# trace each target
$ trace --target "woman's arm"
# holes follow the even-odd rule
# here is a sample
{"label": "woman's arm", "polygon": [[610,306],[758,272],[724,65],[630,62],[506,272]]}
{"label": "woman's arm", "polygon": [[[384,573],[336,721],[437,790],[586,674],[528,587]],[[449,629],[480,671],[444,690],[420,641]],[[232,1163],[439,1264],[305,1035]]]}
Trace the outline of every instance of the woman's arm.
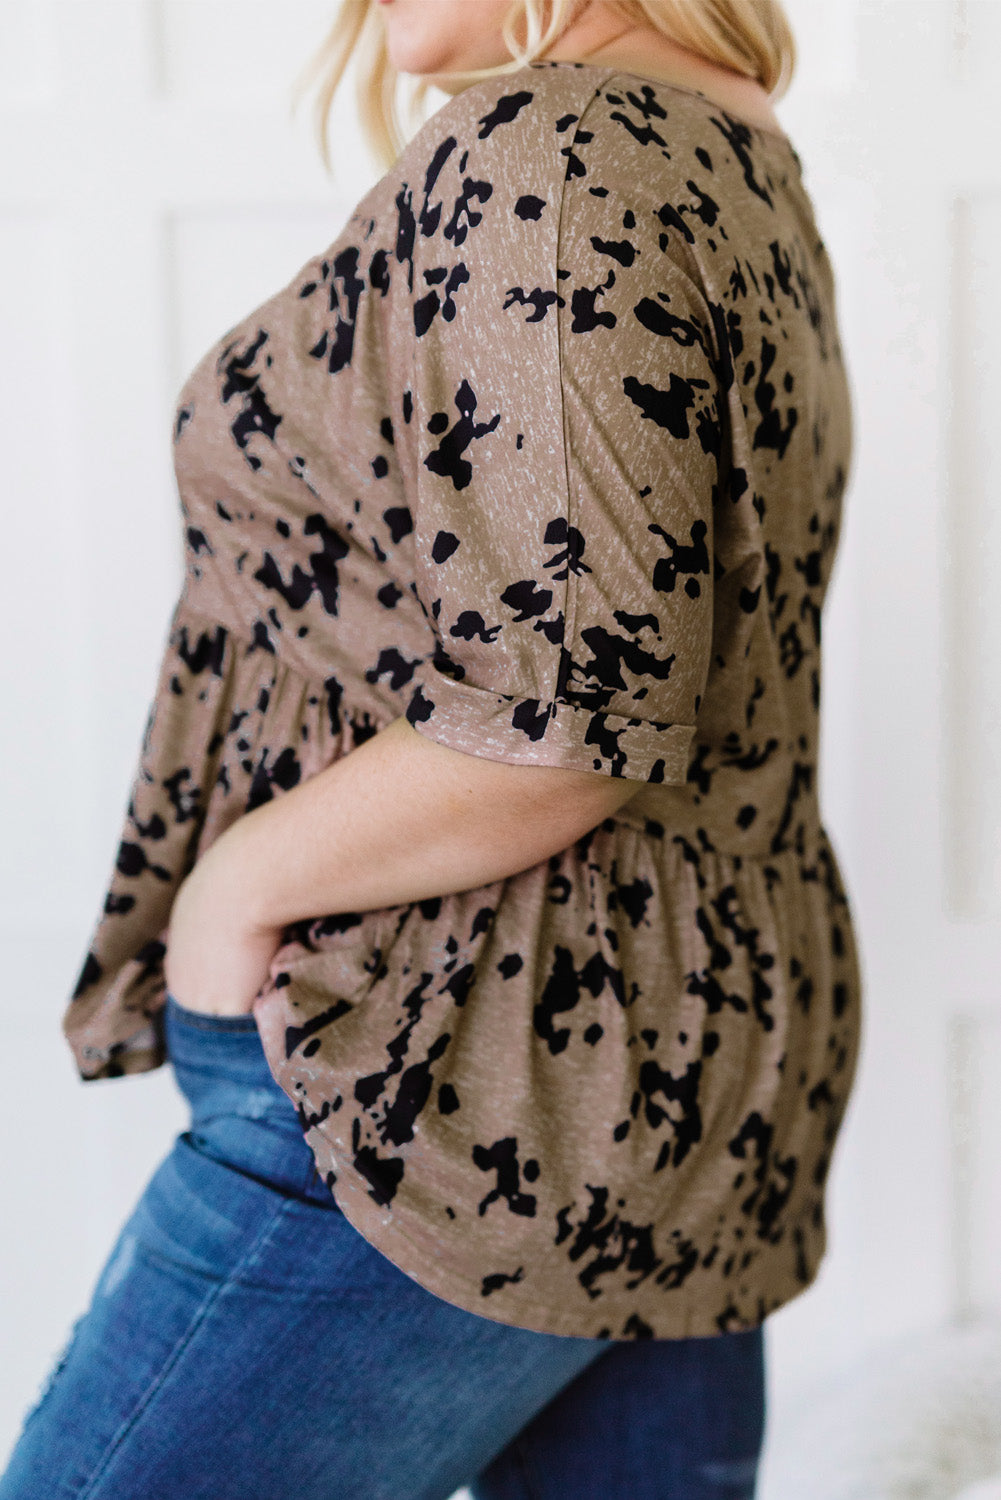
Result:
{"label": "woman's arm", "polygon": [[180,889],[172,909],[166,965],[168,990],[184,1005],[214,1013],[246,1012],[266,980],[285,925],[295,920],[343,911],[363,911],[474,888],[526,869],[566,847],[623,805],[642,783],[597,772],[497,762],[459,752],[421,734],[402,716],[320,773],[239,819],[205,853]]}

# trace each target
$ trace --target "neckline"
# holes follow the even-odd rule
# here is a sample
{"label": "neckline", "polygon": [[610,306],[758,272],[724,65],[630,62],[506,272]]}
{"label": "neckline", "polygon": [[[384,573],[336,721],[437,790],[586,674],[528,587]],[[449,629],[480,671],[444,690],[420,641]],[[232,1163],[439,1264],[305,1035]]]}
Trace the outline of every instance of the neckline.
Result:
{"label": "neckline", "polygon": [[648,83],[664,89],[694,97],[725,115],[756,135],[786,148],[795,156],[795,150],[789,137],[785,132],[755,124],[730,110],[700,90],[688,87],[654,76],[641,74],[612,64],[591,63],[569,59],[542,59],[531,60],[526,66],[533,69],[569,67],[579,71],[598,71],[606,73],[610,77],[625,77]]}

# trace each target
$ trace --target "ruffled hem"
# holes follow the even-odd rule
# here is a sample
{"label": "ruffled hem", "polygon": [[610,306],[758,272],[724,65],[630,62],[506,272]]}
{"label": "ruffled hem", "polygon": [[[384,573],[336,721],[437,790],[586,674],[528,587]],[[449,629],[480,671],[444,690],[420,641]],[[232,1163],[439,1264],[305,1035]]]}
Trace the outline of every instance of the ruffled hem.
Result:
{"label": "ruffled hem", "polygon": [[334,679],[318,685],[266,649],[258,638],[245,636],[197,610],[183,595],[172,616],[104,905],[61,1025],[83,1081],[151,1071],[167,1060],[158,1018],[167,997],[162,965],[171,906],[180,884],[210,845],[245,812],[296,785],[345,754],[392,719],[369,708],[353,711],[342,703]]}
{"label": "ruffled hem", "polygon": [[681,1337],[752,1326],[811,1284],[823,1253],[824,1180],[853,1080],[859,1041],[859,978],[836,869],[821,838],[806,865],[793,849],[766,863],[707,853],[692,861],[687,841],[652,837],[609,820],[568,850],[506,881],[430,903],[375,912],[338,950],[295,959],[255,1012],[271,1071],[296,1108],[320,1173],[358,1232],[426,1288],[480,1315],[543,1331],[593,1337]]}

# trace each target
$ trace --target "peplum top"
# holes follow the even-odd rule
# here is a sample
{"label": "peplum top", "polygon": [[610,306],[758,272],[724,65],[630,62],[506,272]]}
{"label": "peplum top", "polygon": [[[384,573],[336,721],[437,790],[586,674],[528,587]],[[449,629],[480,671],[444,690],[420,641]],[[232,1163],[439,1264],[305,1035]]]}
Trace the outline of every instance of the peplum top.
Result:
{"label": "peplum top", "polygon": [[826,1248],[825,1183],[859,1056],[862,986],[851,909],[817,798],[822,619],[851,457],[852,421],[832,271],[796,152],[786,136],[741,122],[701,93],[603,65],[542,61],[464,89],[428,120],[326,248],[207,352],[179,394],[173,438],[186,559],[104,904],[62,1026],[83,1080],[142,1074],[166,1063],[163,961],[171,901],[195,861],[236,818],[314,775],[398,717],[455,750],[500,761],[591,770],[637,783],[633,798],[572,845],[525,871],[477,889],[372,911],[321,913],[288,927],[255,1013],[269,1066],[295,1108],[321,1177],[356,1230],[431,1292],[490,1319],[552,1333],[615,1339],[703,1336],[750,1328],[812,1284]]}

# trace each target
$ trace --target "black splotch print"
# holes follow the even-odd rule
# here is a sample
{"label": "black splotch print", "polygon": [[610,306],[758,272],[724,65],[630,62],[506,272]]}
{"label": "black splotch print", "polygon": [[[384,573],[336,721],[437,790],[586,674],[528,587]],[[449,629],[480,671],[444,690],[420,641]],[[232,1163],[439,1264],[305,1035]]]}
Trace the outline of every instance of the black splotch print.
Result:
{"label": "black splotch print", "polygon": [[825,1250],[824,1183],[854,1076],[860,1031],[860,978],[849,905],[817,799],[821,611],[836,549],[851,452],[851,420],[830,266],[792,144],[734,118],[703,96],[601,66],[542,62],[462,91],[425,125],[323,253],[209,351],[180,394],[173,435],[187,561],[105,903],[63,1025],[83,1079],[142,1073],[165,1063],[163,954],[171,900],[195,860],[244,811],[287,792],[403,714],[420,732],[466,753],[519,764],[564,766],[632,780],[634,798],[571,847],[519,874],[479,889],[372,912],[321,914],[290,926],[258,1011],[262,1042],[330,1188],[357,1229],[437,1295],[496,1320],[553,1332],[619,1339],[705,1335],[753,1327],[812,1283]]}

